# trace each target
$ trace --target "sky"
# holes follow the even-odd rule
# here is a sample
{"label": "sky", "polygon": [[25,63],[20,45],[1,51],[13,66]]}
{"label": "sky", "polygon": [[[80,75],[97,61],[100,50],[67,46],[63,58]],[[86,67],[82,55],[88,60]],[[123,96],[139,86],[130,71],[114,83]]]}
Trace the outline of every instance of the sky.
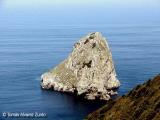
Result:
{"label": "sky", "polygon": [[156,6],[160,3],[159,0],[117,0],[119,1],[115,0],[1,0],[3,4],[6,4],[7,6],[14,7],[22,6],[29,7],[37,6],[41,7],[52,6],[58,6],[56,5],[61,6],[61,5],[64,6],[68,5],[71,6],[73,5],[80,6],[82,5],[87,6],[91,5],[96,6],[105,6],[114,7],[114,5],[119,6],[133,6],[131,7],[136,6]]}
{"label": "sky", "polygon": [[159,24],[160,22],[160,0],[0,0],[0,22],[2,23],[4,22],[8,24],[18,24],[22,23],[35,24],[39,21],[43,24],[49,23],[56,24],[140,24],[144,23]]}

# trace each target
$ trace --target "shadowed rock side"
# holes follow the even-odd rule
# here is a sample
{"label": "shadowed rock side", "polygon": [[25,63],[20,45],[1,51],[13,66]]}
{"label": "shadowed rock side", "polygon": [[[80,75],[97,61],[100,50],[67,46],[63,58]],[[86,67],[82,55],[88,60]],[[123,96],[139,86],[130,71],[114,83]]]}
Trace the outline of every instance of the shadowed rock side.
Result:
{"label": "shadowed rock side", "polygon": [[155,79],[149,80],[145,83],[136,87],[126,95],[123,95],[123,96],[116,99],[115,101],[111,100],[104,106],[98,110],[88,115],[89,116],[85,119],[88,120],[160,120],[160,75],[159,75],[154,78]]}
{"label": "shadowed rock side", "polygon": [[117,81],[115,69],[113,64],[112,57],[108,44],[106,42],[105,38],[102,37],[101,33],[97,32],[96,33],[92,33],[83,38],[82,38],[76,43],[74,45],[72,52],[67,59],[66,59],[56,67],[45,73],[41,75],[41,85],[43,89],[52,89],[57,91],[70,92],[75,92],[79,95],[83,95],[85,98],[90,99],[96,99],[96,98],[105,100],[109,100],[111,95],[117,94],[118,93],[112,90],[112,89],[120,87],[120,83],[118,79]]}

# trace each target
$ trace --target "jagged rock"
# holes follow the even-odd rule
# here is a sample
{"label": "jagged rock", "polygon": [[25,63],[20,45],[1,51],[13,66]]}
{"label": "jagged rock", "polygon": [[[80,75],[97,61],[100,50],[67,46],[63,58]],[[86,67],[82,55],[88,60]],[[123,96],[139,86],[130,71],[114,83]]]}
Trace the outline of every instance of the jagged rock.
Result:
{"label": "jagged rock", "polygon": [[54,68],[43,74],[42,73],[41,80],[41,85],[43,89],[52,89],[58,91],[70,92],[74,92],[76,91],[78,95],[82,95],[82,94],[88,99],[94,99],[98,97],[99,98],[105,100],[109,100],[111,95],[113,95],[117,93],[110,90],[116,88],[120,87],[120,81],[116,78],[116,74],[112,59],[112,56],[108,45],[104,37],[102,37],[101,33],[97,32],[96,33],[92,33],[83,38],[78,42],[74,44],[74,47],[72,52],[67,59],[64,60],[64,61]]}

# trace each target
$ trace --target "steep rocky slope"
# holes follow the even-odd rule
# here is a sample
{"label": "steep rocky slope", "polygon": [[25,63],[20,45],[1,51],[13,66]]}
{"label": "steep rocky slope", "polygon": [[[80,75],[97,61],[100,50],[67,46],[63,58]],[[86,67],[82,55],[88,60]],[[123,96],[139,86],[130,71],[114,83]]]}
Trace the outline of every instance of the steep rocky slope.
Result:
{"label": "steep rocky slope", "polygon": [[120,97],[113,101],[113,100],[108,101],[108,102],[105,106],[94,112],[88,115],[87,120],[160,120],[160,75],[157,76],[151,80],[149,80],[143,84],[141,85],[136,86],[135,88],[126,95],[124,95],[121,97]]}
{"label": "steep rocky slope", "polygon": [[116,74],[114,66],[110,49],[106,40],[102,35],[101,33],[97,32],[96,33],[92,33],[87,35],[87,36],[82,38],[76,43],[75,43],[72,51],[68,58],[64,60],[64,61],[54,68],[45,73],[41,76],[42,82],[41,80],[41,85],[43,89],[52,89],[57,91],[68,92],[77,92],[78,95],[83,95],[85,98],[90,99],[96,99],[96,98],[105,100],[109,100],[111,95],[117,94],[117,92],[111,90],[120,86],[120,81],[116,78]]}

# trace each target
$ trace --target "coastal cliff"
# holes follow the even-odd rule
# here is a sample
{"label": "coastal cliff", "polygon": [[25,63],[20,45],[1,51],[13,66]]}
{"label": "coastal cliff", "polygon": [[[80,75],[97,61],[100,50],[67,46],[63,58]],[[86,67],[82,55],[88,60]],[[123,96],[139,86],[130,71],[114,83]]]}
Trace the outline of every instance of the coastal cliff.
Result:
{"label": "coastal cliff", "polygon": [[137,86],[126,95],[122,95],[124,96],[118,98],[115,100],[111,100],[104,106],[98,110],[88,115],[86,119],[84,120],[160,120],[160,74],[151,80],[149,80],[143,84]]}
{"label": "coastal cliff", "polygon": [[42,73],[41,80],[41,87],[44,89],[52,89],[56,91],[76,93],[79,95],[83,95],[85,97],[84,98],[92,100],[95,99],[109,100],[111,96],[116,94],[118,93],[112,89],[119,88],[120,84],[120,83],[118,79],[116,78],[116,74],[112,58],[112,55],[107,42],[105,38],[103,37],[101,33],[97,32],[89,34],[88,35],[82,38],[76,43],[75,43],[72,51],[68,58],[64,60],[64,61],[54,68],[43,74]]}

